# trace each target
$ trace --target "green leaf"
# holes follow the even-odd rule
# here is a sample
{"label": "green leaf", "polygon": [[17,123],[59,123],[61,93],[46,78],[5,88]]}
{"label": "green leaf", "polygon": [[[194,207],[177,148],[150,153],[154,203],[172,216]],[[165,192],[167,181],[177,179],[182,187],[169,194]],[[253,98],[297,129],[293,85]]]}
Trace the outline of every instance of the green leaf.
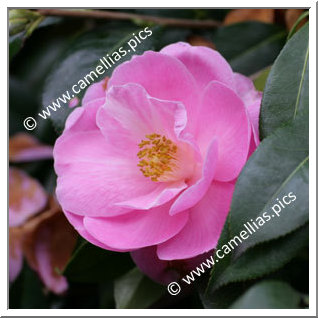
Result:
{"label": "green leaf", "polygon": [[260,132],[261,138],[264,138],[273,132],[277,128],[291,120],[295,119],[296,115],[303,109],[308,109],[309,101],[308,57],[308,23],[298,31],[286,44],[273,65],[267,81],[263,96],[260,117]]}
{"label": "green leaf", "polygon": [[[248,248],[255,245],[284,235],[305,224],[308,220],[308,157],[309,153],[308,136],[308,112],[304,112],[293,122],[277,130],[263,141],[247,162],[240,175],[236,184],[229,215],[231,238],[246,229],[243,225],[250,222],[256,231],[242,242],[236,251],[241,253]],[[258,225],[258,229],[253,225],[253,221]],[[286,203],[282,203],[284,196]],[[283,206],[281,207],[279,200]]]}
{"label": "green leaf", "polygon": [[290,309],[299,308],[299,304],[301,299],[300,294],[287,284],[288,283],[277,281],[271,280],[267,280],[254,285],[249,289],[240,297],[232,304],[231,309],[285,309],[289,308]]}
{"label": "green leaf", "polygon": [[21,32],[12,36],[10,36],[9,41],[9,60],[10,62],[13,58],[19,51],[22,47],[24,38],[25,31]]}
{"label": "green leaf", "polygon": [[61,21],[61,19],[57,17],[45,17],[38,14],[37,12],[23,9],[14,9],[9,11],[9,27],[10,31],[9,44],[9,61],[11,61],[15,55],[19,52],[22,47],[24,42],[33,32],[36,29],[50,25],[55,24]]}
{"label": "green leaf", "polygon": [[136,267],[115,281],[114,294],[117,309],[142,309],[147,308],[155,302],[166,292],[166,288],[164,286],[157,284],[141,273],[139,269]]}
{"label": "green leaf", "polygon": [[[284,266],[292,259],[305,249],[308,244],[308,225],[305,226],[281,238],[261,244],[249,249],[239,257],[226,264],[226,268],[219,275],[215,270],[211,272],[211,277],[207,291],[207,293],[212,297],[214,291],[222,286],[231,283],[256,279],[275,271]],[[223,260],[215,265],[224,267]]]}
{"label": "green leaf", "polygon": [[224,57],[228,60],[234,71],[247,75],[253,74],[272,64],[279,53],[284,44],[286,36],[286,31],[279,27],[274,25],[257,22],[244,22],[222,27],[218,29],[212,40],[216,47]]}
{"label": "green leaf", "polygon": [[105,282],[113,280],[122,275],[135,265],[134,264],[128,253],[121,253],[104,250],[85,241],[75,252],[65,269],[63,274],[71,281],[80,282]]}
{"label": "green leaf", "polygon": [[271,67],[269,67],[267,68],[256,74],[256,75],[253,80],[254,85],[257,91],[263,91],[265,87],[266,82],[270,72]]}
{"label": "green leaf", "polygon": [[[9,11],[9,33],[10,35],[14,35],[21,32],[25,30],[27,31],[28,34],[28,30],[36,21],[40,21],[37,23],[39,23],[45,18],[35,11],[28,10],[24,9],[12,9],[10,10]],[[41,21],[38,20],[41,19]]]}
{"label": "green leaf", "polygon": [[[231,263],[231,254],[224,254],[222,261],[216,262],[213,267],[211,271],[210,279],[207,286],[207,291],[212,289],[211,287],[216,277],[219,277],[226,269]],[[217,249],[222,249],[222,245],[223,246],[228,243],[231,237],[230,238],[229,221],[229,215],[227,218],[224,226],[219,240],[217,245]]]}

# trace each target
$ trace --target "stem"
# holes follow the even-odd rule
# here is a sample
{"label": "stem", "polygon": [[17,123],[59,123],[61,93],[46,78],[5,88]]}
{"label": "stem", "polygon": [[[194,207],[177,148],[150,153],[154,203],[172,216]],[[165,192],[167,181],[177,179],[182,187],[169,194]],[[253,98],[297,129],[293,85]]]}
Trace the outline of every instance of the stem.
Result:
{"label": "stem", "polygon": [[131,20],[140,20],[146,22],[150,22],[165,26],[170,26],[190,28],[214,28],[220,26],[221,24],[220,22],[212,20],[201,20],[181,19],[161,17],[145,15],[136,14],[132,13],[102,10],[80,10],[46,9],[38,9],[37,12],[44,16],[56,16],[77,17],[81,17],[99,19]]}

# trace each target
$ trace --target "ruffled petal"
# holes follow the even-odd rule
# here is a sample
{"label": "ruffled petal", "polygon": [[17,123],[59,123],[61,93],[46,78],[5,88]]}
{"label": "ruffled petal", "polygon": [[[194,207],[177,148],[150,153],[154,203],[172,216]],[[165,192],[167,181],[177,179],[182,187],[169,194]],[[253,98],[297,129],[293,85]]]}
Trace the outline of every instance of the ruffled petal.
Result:
{"label": "ruffled petal", "polygon": [[195,79],[200,90],[204,90],[205,86],[211,81],[215,80],[221,82],[230,87],[233,87],[234,82],[233,77],[233,72],[229,64],[221,55],[221,54],[214,50],[203,46],[192,46],[184,42],[178,42],[164,47],[160,52],[177,58],[186,66]]}
{"label": "ruffled petal", "polygon": [[97,117],[97,123],[103,134],[109,143],[114,146],[114,150],[121,150],[128,156],[132,157],[137,161],[137,154],[139,150],[138,144],[144,139],[147,134],[157,133],[175,141],[176,138],[185,127],[187,122],[187,114],[183,105],[179,102],[173,102],[161,100],[149,96],[145,89],[141,86],[136,84],[127,84],[123,86],[113,86],[108,91],[105,105],[100,108]]}
{"label": "ruffled petal", "polygon": [[187,184],[183,181],[178,181],[174,182],[164,183],[159,183],[157,187],[151,192],[143,196],[135,197],[125,201],[117,203],[115,203],[116,206],[120,206],[132,209],[146,210],[155,207],[159,206],[171,200],[172,199],[183,190],[187,188]]}
{"label": "ruffled petal", "polygon": [[200,125],[197,135],[199,145],[203,153],[205,154],[210,143],[213,138],[217,138],[218,142],[218,161],[215,175],[215,179],[219,181],[229,181],[237,177],[246,161],[249,147],[250,137],[250,126],[244,105],[241,99],[237,96],[235,92],[218,82],[211,82],[207,87],[204,93],[202,101],[199,121]]}
{"label": "ruffled petal", "polygon": [[247,108],[248,108],[256,102],[260,102],[260,101],[262,97],[262,92],[257,91],[254,86],[253,81],[251,80],[247,77],[239,73],[234,73],[234,79],[235,89],[238,95],[243,101]]}
{"label": "ruffled petal", "polygon": [[78,233],[85,239],[92,244],[97,246],[103,249],[115,251],[120,252],[125,252],[130,251],[132,250],[117,249],[111,248],[111,247],[104,244],[96,239],[91,235],[89,234],[85,228],[83,223],[84,217],[65,211],[64,212],[65,216]]}
{"label": "ruffled petal", "polygon": [[143,273],[150,277],[153,280],[160,284],[169,284],[170,282],[178,280],[180,278],[180,274],[173,268],[170,267],[169,261],[159,260],[156,253],[156,246],[150,246],[131,252],[131,255],[135,263],[140,269]]}
{"label": "ruffled petal", "polygon": [[201,178],[194,184],[189,187],[182,193],[178,197],[172,205],[170,210],[170,214],[173,215],[180,212],[192,207],[200,201],[204,196],[210,185],[214,176],[217,162],[218,158],[218,143],[216,139],[214,139],[209,146],[204,164]]}
{"label": "ruffled petal", "polygon": [[[133,209],[147,209],[167,202],[184,189],[186,185],[181,181],[163,184],[152,182],[149,178],[145,178],[137,166],[138,162],[137,154],[139,150],[138,144],[145,135],[154,132],[176,139],[186,124],[186,112],[182,104],[176,102],[162,101],[149,97],[141,86],[134,84],[129,84],[122,87],[114,87],[108,92],[106,104],[100,110],[97,117],[101,130],[96,126],[94,117],[102,101],[98,99],[88,103],[85,108],[80,108],[74,111],[67,123],[65,132],[57,141],[54,148],[55,168],[58,175],[57,190],[57,196],[65,210],[79,215],[96,216],[113,216],[128,212]],[[138,136],[138,132],[143,126],[148,128]]]}
{"label": "ruffled petal", "polygon": [[59,141],[55,147],[55,169],[58,175],[56,195],[64,210],[80,215],[93,216],[115,216],[136,208],[145,209],[167,202],[184,189],[186,185],[182,181],[163,184],[154,182],[144,176],[139,170],[137,166],[137,162],[120,157],[115,157],[110,154],[107,143],[101,133],[97,132],[83,132],[79,133],[75,133]]}
{"label": "ruffled petal", "polygon": [[140,249],[135,251],[131,252],[132,259],[142,272],[158,283],[167,285],[171,282],[180,280],[183,277],[188,274],[209,257],[212,253],[212,251],[197,256],[197,257],[189,259],[168,261],[159,259],[156,252],[156,246],[152,246]]}
{"label": "ruffled petal", "polygon": [[[57,197],[64,210],[80,215],[93,216],[111,216],[129,212],[126,208],[113,205],[118,202],[122,202],[135,197],[143,196],[155,190],[158,185],[149,179],[145,178],[137,168],[137,163],[132,162],[119,157],[113,157],[108,153],[107,144],[103,136],[98,132],[75,133],[55,148],[56,154],[56,162],[55,166],[58,174],[57,186],[56,191]],[[64,152],[64,155],[58,155],[59,151]]]}
{"label": "ruffled petal", "polygon": [[89,233],[99,241],[113,248],[120,249],[134,249],[148,246],[158,244],[167,240],[177,234],[184,226],[188,219],[188,211],[185,211],[174,216],[170,216],[168,213],[170,203],[145,211],[136,211],[116,217],[102,218],[98,218],[84,217],[84,227]]}
{"label": "ruffled petal", "polygon": [[105,102],[105,97],[101,98],[89,102],[83,107],[79,107],[74,110],[69,116],[65,124],[65,128],[63,134],[56,140],[63,139],[69,132],[88,131],[95,131],[99,129],[96,124],[96,115],[98,110]]}
{"label": "ruffled petal", "polygon": [[123,85],[127,83],[136,83],[144,87],[150,96],[164,100],[175,101],[181,101],[187,110],[188,116],[191,119],[193,114],[197,112],[197,103],[199,96],[199,91],[196,83],[192,75],[182,63],[176,58],[157,52],[148,51],[140,56],[134,56],[130,61],[122,63],[114,71],[108,83],[108,90],[113,86]]}
{"label": "ruffled petal", "polygon": [[86,104],[94,100],[102,98],[105,98],[106,91],[108,80],[110,78],[107,77],[97,83],[90,85],[86,91],[82,101],[82,105],[86,108]]}
{"label": "ruffled petal", "polygon": [[251,121],[254,140],[256,147],[259,145],[259,118],[262,95],[262,92],[257,91],[254,86],[253,82],[247,77],[238,73],[235,73],[234,76],[236,91],[239,96],[243,101],[247,110],[250,122]]}
{"label": "ruffled petal", "polygon": [[213,182],[203,199],[194,207],[189,210],[189,220],[183,229],[176,235],[167,241],[158,245],[157,252],[159,258],[163,260],[170,260],[190,258],[211,250],[216,246],[230,208],[231,199],[234,189],[234,185],[229,183]]}

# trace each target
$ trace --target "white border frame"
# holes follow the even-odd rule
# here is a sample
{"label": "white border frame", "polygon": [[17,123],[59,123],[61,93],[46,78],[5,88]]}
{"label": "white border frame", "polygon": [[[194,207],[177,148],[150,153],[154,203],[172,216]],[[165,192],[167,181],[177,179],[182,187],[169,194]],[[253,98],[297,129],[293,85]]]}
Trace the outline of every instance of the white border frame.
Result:
{"label": "white border frame", "polygon": [[[13,309],[7,309],[8,294],[7,285],[7,266],[6,257],[2,257],[0,281],[0,314],[8,316],[101,316],[107,315],[120,316],[164,316],[168,314],[172,316],[276,316],[316,316],[316,199],[316,82],[316,1],[303,1],[293,2],[293,7],[298,8],[310,7],[310,23],[309,27],[310,45],[309,63],[310,67],[309,79],[310,95],[310,127],[309,131],[310,139],[310,159],[309,163],[310,171],[309,189],[310,237],[310,283],[309,287],[310,297],[310,305],[309,309],[268,310],[248,309],[239,310],[221,309],[128,309]],[[249,7],[254,8],[283,8],[290,7],[291,1],[272,0],[257,2],[244,0],[239,2],[224,0],[221,7],[218,2],[198,0],[194,2],[184,1],[161,0],[158,4],[162,7],[180,7],[227,8]],[[7,206],[8,191],[7,182],[8,164],[6,156],[2,155],[0,160],[2,175],[0,196],[3,208],[1,216],[2,221],[1,242],[2,252],[7,251]],[[6,0],[1,12],[1,25],[2,41],[1,58],[2,70],[8,69],[7,28],[7,7],[24,7],[27,3],[20,0],[10,1]],[[109,2],[92,0],[89,7],[103,8],[106,4],[108,8],[129,7],[133,8],[142,7],[160,7],[144,0],[127,1],[123,0],[111,6]],[[46,2],[37,0],[28,2],[28,8],[39,7],[78,7],[79,1],[59,0]],[[2,122],[1,128],[1,149],[8,149],[8,110],[3,104],[0,109]],[[3,72],[1,90],[1,96],[5,96],[8,105],[8,76]],[[80,8],[88,7],[84,5]]]}

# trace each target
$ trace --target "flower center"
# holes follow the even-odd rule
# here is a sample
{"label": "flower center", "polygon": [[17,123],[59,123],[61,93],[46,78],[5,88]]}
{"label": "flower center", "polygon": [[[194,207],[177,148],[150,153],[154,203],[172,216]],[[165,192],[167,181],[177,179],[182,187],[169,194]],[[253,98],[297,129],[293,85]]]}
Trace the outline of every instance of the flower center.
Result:
{"label": "flower center", "polygon": [[177,146],[169,139],[164,136],[158,134],[154,133],[146,136],[146,140],[142,140],[138,145],[141,150],[136,154],[140,158],[138,165],[141,171],[145,177],[149,177],[153,182],[163,181],[161,177],[165,174],[170,173],[176,166],[176,160]]}

